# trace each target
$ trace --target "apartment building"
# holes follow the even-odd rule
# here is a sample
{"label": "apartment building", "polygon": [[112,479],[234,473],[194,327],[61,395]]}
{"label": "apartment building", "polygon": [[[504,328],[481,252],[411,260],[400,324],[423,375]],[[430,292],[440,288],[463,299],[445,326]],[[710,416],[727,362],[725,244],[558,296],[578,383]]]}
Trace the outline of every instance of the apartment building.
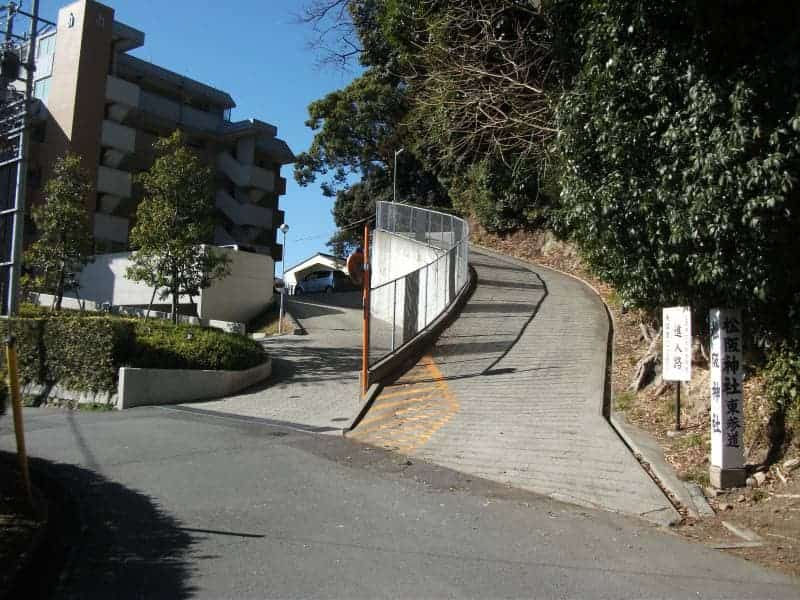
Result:
{"label": "apartment building", "polygon": [[128,54],[145,43],[145,33],[115,20],[114,9],[92,0],[80,0],[60,9],[55,27],[43,33],[37,45],[34,95],[40,100],[31,147],[30,204],[40,201],[41,188],[55,159],[69,149],[82,156],[95,188],[87,202],[98,254],[127,250],[129,232],[141,192],[133,182],[133,175],[148,168],[154,159],[152,145],[158,136],[164,136],[179,128],[185,132],[189,144],[213,167],[216,178],[215,200],[219,215],[213,244],[231,246],[279,260],[282,252],[275,235],[285,216],[279,208],[279,197],[286,192],[286,180],[280,176],[280,166],[294,162],[294,156],[273,125],[257,120],[231,121],[231,111],[236,104],[228,93]]}

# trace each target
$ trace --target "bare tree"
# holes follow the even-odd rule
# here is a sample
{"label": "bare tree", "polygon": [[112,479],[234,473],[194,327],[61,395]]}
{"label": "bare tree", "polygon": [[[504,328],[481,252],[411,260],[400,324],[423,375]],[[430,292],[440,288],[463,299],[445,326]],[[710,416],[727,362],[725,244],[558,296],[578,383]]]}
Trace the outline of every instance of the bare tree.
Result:
{"label": "bare tree", "polygon": [[422,3],[436,13],[436,19],[424,14],[414,21],[420,29],[409,37],[415,41],[419,60],[407,77],[414,89],[415,115],[424,131],[436,131],[446,138],[449,159],[472,160],[479,156],[493,155],[509,165],[531,158],[543,159],[547,142],[557,133],[554,124],[554,104],[549,91],[555,82],[552,53],[545,36],[546,21],[536,3],[516,0],[477,0],[470,2],[449,2],[443,10],[441,2],[426,0]]}
{"label": "bare tree", "polygon": [[354,24],[351,11],[356,0],[311,0],[296,17],[297,23],[310,26],[313,34],[308,46],[317,53],[320,66],[332,65],[347,70],[362,50]]}

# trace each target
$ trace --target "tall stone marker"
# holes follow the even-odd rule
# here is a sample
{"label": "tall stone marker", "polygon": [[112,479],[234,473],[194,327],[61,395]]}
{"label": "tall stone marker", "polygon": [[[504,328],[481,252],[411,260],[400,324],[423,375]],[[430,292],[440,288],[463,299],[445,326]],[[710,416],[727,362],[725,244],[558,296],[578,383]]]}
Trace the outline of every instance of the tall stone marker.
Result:
{"label": "tall stone marker", "polygon": [[711,484],[717,488],[744,487],[746,479],[744,458],[743,377],[742,350],[742,323],[740,310],[712,309],[709,315],[711,341],[710,360],[711,426],[711,455],[710,478]]}

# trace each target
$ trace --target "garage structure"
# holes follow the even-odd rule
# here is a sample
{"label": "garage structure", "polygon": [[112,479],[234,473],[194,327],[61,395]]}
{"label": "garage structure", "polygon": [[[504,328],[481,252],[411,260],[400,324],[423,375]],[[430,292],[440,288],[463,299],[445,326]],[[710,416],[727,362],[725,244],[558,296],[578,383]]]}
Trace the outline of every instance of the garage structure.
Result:
{"label": "garage structure", "polygon": [[289,294],[293,294],[298,282],[302,282],[306,276],[317,271],[339,271],[346,274],[346,263],[344,259],[328,254],[322,253],[318,253],[313,256],[308,258],[285,271],[285,282]]}

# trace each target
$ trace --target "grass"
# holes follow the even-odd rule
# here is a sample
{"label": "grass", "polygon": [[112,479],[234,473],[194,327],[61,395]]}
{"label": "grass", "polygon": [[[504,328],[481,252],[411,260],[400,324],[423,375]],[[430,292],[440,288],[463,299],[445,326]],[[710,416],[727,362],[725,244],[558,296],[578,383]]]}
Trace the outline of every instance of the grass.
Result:
{"label": "grass", "polygon": [[616,290],[612,289],[607,296],[606,301],[611,308],[620,309],[623,303],[621,297]]}
{"label": "grass", "polygon": [[[247,333],[261,333],[269,336],[278,335],[279,305],[279,300],[271,304],[268,308],[250,321],[247,325]],[[285,333],[293,329],[293,325],[289,319],[284,314],[282,332]]]}
{"label": "grass", "polygon": [[675,438],[674,445],[677,449],[684,450],[694,448],[703,448],[706,444],[708,436],[700,433],[695,433],[680,437]]}
{"label": "grass", "polygon": [[89,412],[107,412],[115,410],[115,408],[113,405],[105,403],[95,403],[80,403],[76,406],[79,410]]}
{"label": "grass", "polygon": [[632,405],[635,399],[635,394],[629,391],[625,391],[615,396],[615,410],[622,412],[627,411]]}
{"label": "grass", "polygon": [[700,466],[694,466],[684,472],[678,473],[678,477],[682,480],[687,481],[692,481],[703,487],[710,487],[710,479],[708,469]]}

